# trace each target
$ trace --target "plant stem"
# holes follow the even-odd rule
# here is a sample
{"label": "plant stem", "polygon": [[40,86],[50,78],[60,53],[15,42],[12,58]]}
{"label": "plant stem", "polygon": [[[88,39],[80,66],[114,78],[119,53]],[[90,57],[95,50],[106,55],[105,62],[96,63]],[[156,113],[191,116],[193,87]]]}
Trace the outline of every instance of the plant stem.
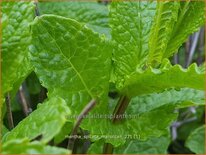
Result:
{"label": "plant stem", "polygon": [[[117,104],[113,113],[113,117],[114,115],[112,122],[113,124],[117,123],[121,121],[123,117],[122,116],[125,112],[129,104],[130,100],[127,96],[121,96],[120,99],[119,99]],[[112,154],[113,152],[113,145],[109,143],[105,143],[104,146],[103,153],[106,154]]]}
{"label": "plant stem", "polygon": [[173,57],[174,64],[178,64],[179,62],[179,55],[177,51],[176,55],[175,53]]}
{"label": "plant stem", "polygon": [[178,136],[177,133],[177,128],[178,128],[183,125],[194,121],[197,120],[197,117],[194,117],[180,121],[177,121],[172,124],[171,129],[172,135],[172,139],[173,141],[176,140],[177,136]]}
{"label": "plant stem", "polygon": [[103,154],[112,154],[113,152],[113,145],[109,143],[105,143],[104,146],[103,150]]}
{"label": "plant stem", "polygon": [[114,116],[112,122],[115,123],[120,121],[121,119],[122,121],[122,117],[121,116],[125,113],[126,109],[127,108],[130,101],[130,99],[126,96],[121,96],[113,113]]}
{"label": "plant stem", "polygon": [[200,32],[199,30],[198,33],[197,31],[194,35],[194,38],[192,43],[191,48],[189,52],[189,56],[186,63],[186,67],[188,67],[192,61],[193,56],[197,45]]}
{"label": "plant stem", "polygon": [[204,55],[204,42],[205,44],[204,40],[205,36],[205,31],[203,27],[200,31],[200,35],[199,40],[198,51],[197,49],[198,53],[197,64],[200,65],[204,60],[203,53]]}
{"label": "plant stem", "polygon": [[24,89],[23,91],[23,86],[21,85],[19,89],[19,94],[21,102],[21,104],[23,109],[23,113],[24,111],[25,116],[28,116],[30,112],[31,114],[32,110],[29,105],[25,96]]}
{"label": "plant stem", "polygon": [[43,102],[47,97],[47,89],[41,86],[41,90],[39,94],[39,102]]}
{"label": "plant stem", "polygon": [[69,139],[67,148],[70,150],[73,150],[75,139],[76,138],[74,138],[76,134],[77,136],[77,131],[82,121],[87,114],[93,109],[96,104],[96,100],[94,99],[92,99],[85,107],[80,114],[77,119],[75,123],[72,131],[70,135],[71,138]]}
{"label": "plant stem", "polygon": [[7,117],[10,130],[14,128],[13,117],[12,115],[11,104],[10,94],[8,92],[6,96],[6,101],[7,113]]}
{"label": "plant stem", "polygon": [[36,16],[40,16],[38,5],[38,0],[35,0],[34,5],[35,3],[35,14]]}

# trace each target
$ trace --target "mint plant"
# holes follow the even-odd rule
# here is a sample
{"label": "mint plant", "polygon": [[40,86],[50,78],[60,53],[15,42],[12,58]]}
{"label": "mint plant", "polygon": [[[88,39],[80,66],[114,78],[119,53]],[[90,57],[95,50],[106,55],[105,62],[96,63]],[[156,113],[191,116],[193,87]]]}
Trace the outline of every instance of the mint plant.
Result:
{"label": "mint plant", "polygon": [[[204,93],[204,77],[205,69],[204,65],[199,66],[195,63],[186,68],[171,64],[169,58],[177,52],[181,45],[185,42],[189,35],[199,30],[205,21],[204,2],[200,1],[175,2],[167,1],[163,2],[149,1],[141,1],[137,2],[127,1],[118,2],[114,1],[107,6],[92,2],[40,2],[36,4],[32,2],[1,2],[3,15],[2,22],[2,96],[9,96],[14,97],[19,87],[28,75],[34,70],[42,86],[48,90],[47,99],[41,104],[29,116],[25,118],[14,128],[10,131],[6,131],[6,126],[2,138],[2,153],[40,153],[53,153],[62,154],[75,153],[74,148],[81,147],[75,143],[76,139],[71,137],[77,135],[81,131],[87,131],[91,145],[87,147],[87,153],[166,153],[171,140],[169,129],[171,124],[178,118],[178,114],[175,110],[193,106],[205,106]],[[196,130],[188,138],[186,146],[195,153],[204,153],[204,147],[198,147],[199,145],[204,146],[202,141],[198,143]],[[64,139],[70,142],[63,148],[57,147]],[[206,126],[201,126],[201,136],[205,134],[203,130]],[[133,117],[130,118],[121,118],[125,115]],[[52,140],[56,146],[50,146]],[[111,98],[111,93],[117,94]],[[5,112],[2,106],[3,116]],[[6,104],[3,97],[2,102]],[[104,116],[103,118],[97,116]]]}

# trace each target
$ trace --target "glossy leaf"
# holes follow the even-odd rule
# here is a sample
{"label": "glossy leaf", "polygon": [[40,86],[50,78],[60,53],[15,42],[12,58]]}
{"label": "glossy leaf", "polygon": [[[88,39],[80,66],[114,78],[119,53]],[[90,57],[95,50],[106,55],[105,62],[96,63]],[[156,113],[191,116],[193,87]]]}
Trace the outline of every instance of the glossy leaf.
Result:
{"label": "glossy leaf", "polygon": [[192,64],[188,69],[183,69],[180,65],[176,65],[172,66],[169,62],[166,59],[158,69],[149,68],[143,72],[137,72],[127,78],[125,82],[124,86],[122,90],[123,93],[129,95],[127,96],[133,97],[138,95],[147,94],[155,92],[161,92],[169,88],[174,88],[178,89],[183,88],[191,88],[199,90],[204,90],[204,72],[201,68],[199,69],[196,64]]}
{"label": "glossy leaf", "polygon": [[92,99],[100,98],[105,100],[108,92],[108,87],[110,64],[110,56],[111,54],[107,42],[102,38],[100,38],[98,34],[94,33],[83,25],[73,20],[58,16],[50,15],[44,15],[36,19],[32,27],[33,46],[31,48],[31,58],[35,67],[35,71],[43,85],[49,90],[49,97],[54,96],[60,96],[66,100],[71,109],[74,109],[74,114],[78,115],[87,103]]}
{"label": "glossy leaf", "polygon": [[[89,112],[92,114],[108,114],[107,95],[109,84],[109,77],[111,53],[108,45],[104,38],[100,38],[98,34],[96,34],[92,31],[76,21],[58,16],[50,15],[45,15],[36,19],[32,27],[34,45],[31,48],[31,58],[35,67],[35,71],[43,85],[47,88],[49,92],[48,97],[56,96],[60,96],[66,100],[70,108],[73,109],[72,113],[74,117],[69,118],[69,121],[74,121],[88,102],[93,98],[98,100],[98,103],[93,111]],[[103,119],[85,118],[81,125],[82,129],[90,130],[91,134],[105,134],[108,132],[107,125],[112,123],[109,120]],[[100,123],[102,126],[102,131],[97,133]]]}
{"label": "glossy leaf", "polygon": [[113,54],[114,68],[114,73],[115,79],[113,80],[121,83],[124,78],[139,69],[144,65],[149,48],[148,45],[149,35],[153,20],[155,14],[156,2],[148,1],[135,2],[129,1],[125,2],[121,1],[122,2],[113,2],[110,7],[110,23],[112,30],[112,38],[114,41],[114,50]]}
{"label": "glossy leaf", "polygon": [[70,111],[66,103],[63,99],[56,97],[57,98],[52,98],[42,104],[39,104],[37,110],[33,111],[29,116],[24,119],[12,130],[7,134],[3,138],[4,141],[8,141],[12,139],[28,138],[31,140],[36,138],[39,137],[42,142],[45,143],[49,142],[54,136],[58,134],[63,126],[66,122],[67,119],[70,114]]}
{"label": "glossy leaf", "polygon": [[42,143],[37,141],[31,142],[30,143],[28,139],[14,139],[12,140],[7,142],[3,144],[2,149],[2,154],[69,154],[72,153],[68,150],[52,146],[48,146]]}
{"label": "glossy leaf", "polygon": [[1,3],[2,7],[2,18],[1,22],[2,26],[2,90],[4,95],[7,92],[12,90],[14,84],[17,83],[21,83],[25,78],[31,71],[31,66],[28,59],[28,47],[31,43],[31,39],[29,25],[33,20],[34,18],[34,6],[33,2],[3,2]]}
{"label": "glossy leaf", "polygon": [[109,15],[108,9],[105,5],[97,3],[98,2],[75,2],[69,1],[71,2],[40,2],[39,5],[40,14],[51,14],[58,15],[74,19],[82,23],[84,23],[90,28],[99,33],[104,34],[109,38],[110,38],[110,29],[108,23],[108,13]]}
{"label": "glossy leaf", "polygon": [[197,154],[205,154],[205,125],[202,126],[196,129],[191,133],[186,141],[186,146],[192,151]]}

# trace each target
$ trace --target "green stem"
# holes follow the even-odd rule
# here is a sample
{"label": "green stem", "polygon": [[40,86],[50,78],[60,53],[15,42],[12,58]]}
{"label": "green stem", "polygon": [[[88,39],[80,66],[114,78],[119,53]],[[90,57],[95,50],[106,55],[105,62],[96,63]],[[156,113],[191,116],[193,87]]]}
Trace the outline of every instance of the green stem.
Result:
{"label": "green stem", "polygon": [[113,145],[109,143],[105,143],[104,146],[103,150],[103,154],[112,154],[113,152]]}
{"label": "green stem", "polygon": [[13,117],[12,115],[11,104],[10,94],[8,93],[7,92],[6,101],[7,113],[7,117],[10,130],[14,128]]}
{"label": "green stem", "polygon": [[121,96],[117,104],[113,113],[114,116],[112,122],[114,123],[118,122],[122,120],[122,116],[125,112],[129,104],[130,100],[127,96]]}
{"label": "green stem", "polygon": [[[129,104],[130,100],[131,99],[126,96],[121,96],[117,104],[113,113],[113,117],[114,115],[112,122],[113,124],[117,123],[121,121],[123,117],[122,116],[125,112]],[[106,154],[112,154],[113,152],[113,145],[109,143],[105,143],[104,146],[103,153]]]}
{"label": "green stem", "polygon": [[73,150],[74,146],[75,138],[73,138],[76,134],[77,136],[77,131],[81,123],[86,115],[93,109],[96,104],[96,100],[94,99],[92,99],[84,108],[79,115],[75,123],[70,136],[72,137],[69,139],[67,148],[70,150]]}

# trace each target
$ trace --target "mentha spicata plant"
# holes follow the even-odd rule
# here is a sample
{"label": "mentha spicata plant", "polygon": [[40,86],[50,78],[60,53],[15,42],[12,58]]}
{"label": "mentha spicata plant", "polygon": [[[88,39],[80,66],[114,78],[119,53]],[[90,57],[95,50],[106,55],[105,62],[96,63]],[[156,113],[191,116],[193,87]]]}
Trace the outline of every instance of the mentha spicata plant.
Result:
{"label": "mentha spicata plant", "polygon": [[[37,154],[102,153],[106,154],[115,153],[163,154],[168,153],[168,148],[172,141],[169,127],[180,117],[178,112],[185,108],[201,107],[205,106],[204,93],[204,80],[205,66],[194,63],[185,68],[177,64],[173,65],[170,58],[180,49],[190,35],[204,26],[205,18],[205,6],[204,1],[113,1],[105,5],[95,2],[5,2],[1,2],[2,12],[2,83],[1,87],[2,93],[1,120],[4,120],[2,126],[2,153],[7,154]],[[38,79],[42,87],[48,91],[44,102],[38,104],[34,111],[29,114],[14,126],[12,120],[11,100],[15,99],[18,89],[23,90],[23,84],[30,79],[32,86],[27,94],[38,93]],[[205,127],[204,123],[199,123],[187,136],[185,147],[189,152],[205,154],[204,145],[204,135]],[[7,118],[6,111],[8,115],[9,123],[5,123]],[[9,126],[11,130],[7,131]]]}

